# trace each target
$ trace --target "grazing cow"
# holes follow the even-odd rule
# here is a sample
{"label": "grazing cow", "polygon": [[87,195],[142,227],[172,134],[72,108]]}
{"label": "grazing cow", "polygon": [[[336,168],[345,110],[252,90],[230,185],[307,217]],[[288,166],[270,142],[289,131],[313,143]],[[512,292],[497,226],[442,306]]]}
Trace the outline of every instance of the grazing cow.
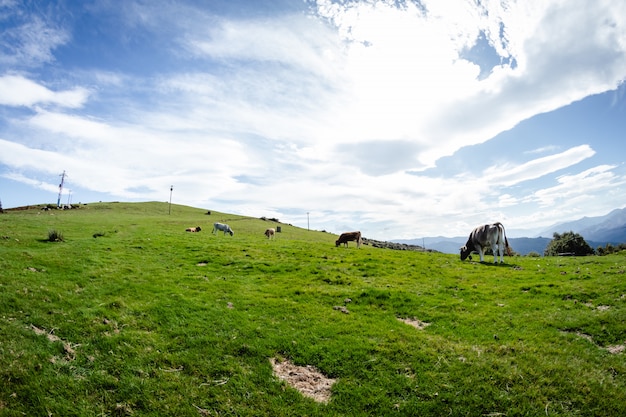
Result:
{"label": "grazing cow", "polygon": [[217,234],[219,230],[220,231],[224,231],[224,236],[227,232],[228,233],[233,237],[234,233],[232,229],[226,224],[224,224],[217,222],[215,224],[214,222],[214,227],[212,233]]}
{"label": "grazing cow", "polygon": [[359,248],[360,248],[362,240],[360,231],[355,231],[353,232],[348,232],[342,233],[336,241],[335,243],[337,248],[342,242],[347,248],[349,240],[350,241],[355,241],[358,249]]}
{"label": "grazing cow", "polygon": [[270,239],[274,238],[275,236],[275,229],[273,228],[267,228],[264,233],[267,238]]}
{"label": "grazing cow", "polygon": [[470,254],[474,251],[478,252],[480,257],[480,262],[484,262],[484,249],[491,247],[494,255],[494,263],[497,263],[497,256],[499,251],[500,259],[500,263],[504,262],[504,250],[510,257],[511,250],[506,237],[504,226],[498,222],[497,223],[480,226],[474,229],[469,236],[467,243],[460,250],[460,254],[461,260],[466,259]]}
{"label": "grazing cow", "polygon": [[199,232],[201,231],[201,227],[199,226],[195,227],[191,227],[186,229],[186,232]]}

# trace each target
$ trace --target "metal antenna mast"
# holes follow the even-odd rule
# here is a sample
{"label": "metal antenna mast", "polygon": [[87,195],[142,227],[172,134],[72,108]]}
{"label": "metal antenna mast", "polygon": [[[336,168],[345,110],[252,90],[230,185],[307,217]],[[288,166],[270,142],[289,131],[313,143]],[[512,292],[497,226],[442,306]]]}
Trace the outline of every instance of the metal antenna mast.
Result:
{"label": "metal antenna mast", "polygon": [[168,214],[171,214],[171,205],[172,199],[173,185],[171,185],[170,190],[170,198],[169,205]]}
{"label": "metal antenna mast", "polygon": [[64,170],[63,173],[59,176],[61,176],[61,182],[59,186],[59,191],[57,203],[57,207],[59,208],[61,207],[61,203],[60,203],[63,186],[66,175],[66,173]]}

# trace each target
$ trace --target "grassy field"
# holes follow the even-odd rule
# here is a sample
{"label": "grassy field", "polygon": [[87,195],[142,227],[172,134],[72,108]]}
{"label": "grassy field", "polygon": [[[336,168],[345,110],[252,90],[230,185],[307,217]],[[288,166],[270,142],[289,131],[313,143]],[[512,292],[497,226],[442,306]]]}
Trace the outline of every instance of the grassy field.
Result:
{"label": "grassy field", "polygon": [[[168,215],[168,203],[97,203],[66,211],[16,210],[0,216],[0,416],[444,416],[626,416],[626,252],[603,257],[507,258],[504,266],[461,261],[455,255],[334,246],[335,235],[280,224],[282,230],[272,242],[263,235],[264,229],[278,224],[262,220],[174,205]],[[329,401],[319,402],[292,388],[274,373],[271,361],[312,367],[334,380]],[[215,220],[229,223],[236,235],[210,234]],[[63,236],[63,242],[47,241],[51,230]],[[201,233],[186,233],[184,228],[201,225]]]}

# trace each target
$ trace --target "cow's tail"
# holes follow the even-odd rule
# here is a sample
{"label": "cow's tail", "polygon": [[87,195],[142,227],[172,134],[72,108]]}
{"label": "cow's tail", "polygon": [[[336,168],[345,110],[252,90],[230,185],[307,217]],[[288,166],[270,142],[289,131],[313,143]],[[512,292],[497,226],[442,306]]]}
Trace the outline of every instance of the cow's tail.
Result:
{"label": "cow's tail", "polygon": [[506,252],[508,256],[512,256],[513,254],[512,248],[510,247],[507,239],[505,234],[505,244]]}
{"label": "cow's tail", "polygon": [[506,253],[508,256],[512,256],[512,252],[513,253],[511,248],[509,245],[504,226],[502,223],[498,222],[497,225],[502,228],[505,244]]}

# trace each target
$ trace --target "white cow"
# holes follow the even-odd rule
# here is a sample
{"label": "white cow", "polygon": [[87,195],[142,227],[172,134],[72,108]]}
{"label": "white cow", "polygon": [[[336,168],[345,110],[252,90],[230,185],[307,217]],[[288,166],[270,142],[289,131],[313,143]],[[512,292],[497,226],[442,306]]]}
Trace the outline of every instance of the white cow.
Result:
{"label": "white cow", "polygon": [[218,231],[223,231],[225,236],[226,233],[229,233],[233,237],[234,233],[232,229],[231,229],[229,225],[216,222],[215,224],[214,222],[214,227],[212,233],[217,235]]}
{"label": "white cow", "polygon": [[270,239],[274,238],[275,234],[275,229],[273,228],[267,228],[264,233],[268,239]]}
{"label": "white cow", "polygon": [[506,237],[504,226],[498,222],[493,224],[488,224],[481,226],[475,228],[471,233],[466,244],[460,250],[460,254],[461,260],[465,260],[474,251],[478,251],[480,258],[480,262],[484,262],[484,249],[491,247],[494,255],[494,263],[497,263],[497,256],[499,251],[500,259],[500,263],[504,262],[504,249],[510,257],[511,250]]}

